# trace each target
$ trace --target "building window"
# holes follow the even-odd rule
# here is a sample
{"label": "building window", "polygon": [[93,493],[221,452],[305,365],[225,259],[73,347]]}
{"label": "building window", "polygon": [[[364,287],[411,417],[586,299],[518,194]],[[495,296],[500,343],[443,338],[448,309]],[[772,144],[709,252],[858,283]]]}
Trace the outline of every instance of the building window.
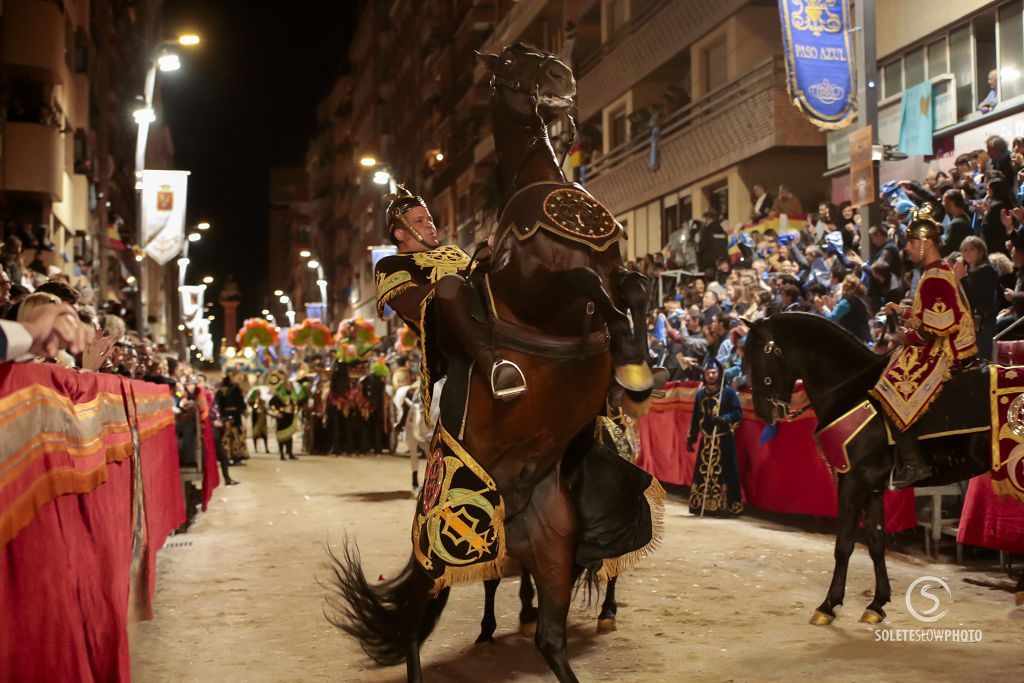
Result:
{"label": "building window", "polygon": [[625,25],[629,19],[629,0],[605,0],[603,7],[604,21],[604,41],[610,41]]}
{"label": "building window", "polygon": [[883,99],[886,99],[897,96],[902,93],[903,88],[902,81],[902,62],[898,60],[883,67]]}
{"label": "building window", "polygon": [[729,204],[729,200],[728,181],[723,181],[722,183],[711,187],[707,191],[708,205],[718,213],[720,220],[724,221],[728,220]]}
{"label": "building window", "polygon": [[904,87],[907,89],[922,82],[926,79],[925,54],[924,48],[922,47],[905,55],[903,68],[904,74]]}
{"label": "building window", "polygon": [[704,71],[705,83],[705,92],[711,92],[725,85],[728,79],[726,43],[724,38],[704,49],[705,67]]}
{"label": "building window", "polygon": [[949,47],[950,69],[956,80],[957,121],[962,121],[974,111],[975,105],[973,90],[973,72],[970,25],[966,25],[954,31],[949,34]]}
{"label": "building window", "polygon": [[1021,74],[1024,70],[1024,23],[1022,21],[1022,11],[1024,11],[1024,4],[1019,0],[1001,8],[998,13],[999,49],[999,91],[1000,100],[1005,100],[1024,94],[1024,79]]}
{"label": "building window", "polygon": [[688,194],[679,198],[679,224],[682,228],[688,226],[689,222],[693,220],[693,209],[692,196]]}
{"label": "building window", "polygon": [[945,37],[928,45],[927,50],[928,72],[928,76],[933,79],[949,72]]}
{"label": "building window", "polygon": [[624,105],[613,110],[609,116],[609,130],[610,134],[609,149],[614,149],[624,144],[628,141],[628,118],[627,109]]}
{"label": "building window", "polygon": [[972,108],[976,108],[979,103],[988,93],[990,89],[988,82],[990,72],[997,68],[996,39],[996,22],[995,11],[977,17],[972,21],[974,34],[975,56],[975,97]]}

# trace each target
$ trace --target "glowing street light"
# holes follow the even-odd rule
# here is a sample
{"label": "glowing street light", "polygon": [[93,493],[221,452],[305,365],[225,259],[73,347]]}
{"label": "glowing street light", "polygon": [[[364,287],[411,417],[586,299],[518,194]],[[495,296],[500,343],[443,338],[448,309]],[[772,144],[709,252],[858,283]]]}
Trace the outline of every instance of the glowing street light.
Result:
{"label": "glowing street light", "polygon": [[183,46],[193,46],[197,45],[201,42],[201,38],[195,34],[184,34],[178,37],[178,43]]}
{"label": "glowing street light", "polygon": [[185,267],[190,264],[190,259],[186,257],[182,257],[177,260],[177,265],[180,267]]}
{"label": "glowing street light", "polygon": [[287,304],[289,301],[289,297],[285,295],[281,295],[279,299],[280,303]]}
{"label": "glowing street light", "polygon": [[133,275],[129,275],[126,279],[127,284],[131,285],[135,283],[137,278]]}
{"label": "glowing street light", "polygon": [[154,110],[150,107],[143,107],[133,112],[133,117],[137,125],[151,124],[156,121],[156,115]]}
{"label": "glowing street light", "polygon": [[263,309],[260,314],[265,316],[269,314],[271,312],[267,309]]}
{"label": "glowing street light", "polygon": [[214,279],[212,276],[205,276],[202,280],[204,284],[208,284],[208,285],[213,283]]}
{"label": "glowing street light", "polygon": [[311,252],[308,250],[304,249],[299,252],[300,258],[308,258],[311,256]]}
{"label": "glowing street light", "polygon": [[374,173],[373,178],[373,183],[380,185],[387,185],[391,179],[391,175],[387,171],[379,170]]}
{"label": "glowing street light", "polygon": [[205,221],[197,224],[197,229],[202,231],[209,230],[210,228],[210,223]]}
{"label": "glowing street light", "polygon": [[434,155],[435,161],[439,162],[442,162],[445,158],[443,153],[439,152],[438,152]]}
{"label": "glowing street light", "polygon": [[206,317],[208,321],[213,321],[215,320],[215,316],[214,315],[210,315]]}
{"label": "glowing street light", "polygon": [[283,290],[279,289],[278,289],[274,291],[274,296],[280,297],[284,294]]}
{"label": "glowing street light", "polygon": [[180,58],[177,54],[171,53],[166,53],[157,58],[157,62],[158,68],[163,72],[169,72],[178,70],[181,66]]}
{"label": "glowing street light", "polygon": [[186,328],[187,327],[183,324],[179,324],[177,328],[180,331],[184,331]]}
{"label": "glowing street light", "polygon": [[313,259],[307,263],[307,265],[310,269],[314,269],[314,270],[320,267],[320,263],[317,260]]}
{"label": "glowing street light", "polygon": [[368,155],[364,156],[360,159],[360,164],[365,167],[373,167],[377,165],[377,160],[372,156]]}
{"label": "glowing street light", "polygon": [[201,234],[199,233],[190,233],[188,236],[188,241],[191,242],[198,242],[201,238]]}
{"label": "glowing street light", "polygon": [[323,279],[318,279],[320,280],[317,280],[316,284],[321,287],[326,287],[328,283],[327,282],[327,281]]}

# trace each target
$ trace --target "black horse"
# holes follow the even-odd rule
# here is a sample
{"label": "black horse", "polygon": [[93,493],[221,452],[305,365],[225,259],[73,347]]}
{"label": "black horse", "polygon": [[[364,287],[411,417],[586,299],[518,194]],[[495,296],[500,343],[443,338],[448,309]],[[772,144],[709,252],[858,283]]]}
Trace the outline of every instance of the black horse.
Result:
{"label": "black horse", "polygon": [[[769,425],[787,416],[795,380],[801,379],[820,425],[827,425],[870,397],[867,392],[875,385],[885,367],[886,357],[877,355],[844,329],[819,316],[803,313],[782,313],[751,324],[746,343],[755,412]],[[876,578],[874,597],[860,619],[868,623],[880,623],[885,617],[884,605],[890,600],[891,592],[885,564],[883,493],[889,485],[896,454],[880,406],[870,398],[878,413],[847,446],[850,466],[847,472],[838,474],[839,524],[835,549],[835,567],[828,595],[812,616],[811,624],[828,625],[835,619],[835,608],[843,604],[848,564],[862,515]],[[953,431],[966,413],[987,410],[989,386],[987,367],[978,367],[953,375],[920,423],[913,427],[921,437],[919,443],[923,456],[933,463],[933,476],[917,485],[936,486],[961,481],[988,471],[990,463],[990,429],[933,438],[922,435]],[[1018,604],[1024,603],[1024,574],[1016,587]]]}
{"label": "black horse", "polygon": [[[522,636],[533,638],[536,633],[538,612],[533,603],[535,593],[532,578],[528,571],[522,570],[519,594],[521,607],[519,615],[519,631]],[[485,592],[485,609],[481,624],[481,631],[475,643],[491,642],[497,625],[494,609],[495,595],[501,579],[484,580]],[[616,631],[616,620],[617,606],[615,595],[617,575],[608,579],[605,596],[598,618],[597,633],[602,634]]]}

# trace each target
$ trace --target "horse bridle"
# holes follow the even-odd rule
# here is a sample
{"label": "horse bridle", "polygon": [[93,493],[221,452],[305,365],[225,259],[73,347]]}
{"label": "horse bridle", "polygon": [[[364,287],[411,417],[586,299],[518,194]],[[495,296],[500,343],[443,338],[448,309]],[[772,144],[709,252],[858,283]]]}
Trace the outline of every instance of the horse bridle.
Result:
{"label": "horse bridle", "polygon": [[[767,400],[774,408],[778,409],[785,419],[795,419],[811,408],[810,402],[798,410],[790,410],[790,404],[769,394]],[[763,353],[768,356],[774,355],[782,357],[782,350],[774,340],[769,340],[763,348]],[[765,387],[770,387],[773,382],[771,375],[766,375],[763,379],[763,383]]]}
{"label": "horse bridle", "polygon": [[[541,59],[536,68],[531,81],[527,82],[521,80],[502,77],[493,71],[490,80],[490,85],[492,92],[499,87],[531,96],[534,114],[539,122],[542,135],[532,137],[524,152],[523,156],[511,181],[510,187],[514,187],[518,180],[518,176],[535,146],[542,139],[547,139],[548,126],[544,121],[539,109],[541,100],[540,91],[540,77],[544,69],[552,62],[556,62],[568,69],[570,68],[553,55],[548,54]],[[574,119],[571,113],[566,112],[569,130],[569,140],[564,154],[558,165],[563,182],[566,180],[562,168],[576,137],[576,128]]]}

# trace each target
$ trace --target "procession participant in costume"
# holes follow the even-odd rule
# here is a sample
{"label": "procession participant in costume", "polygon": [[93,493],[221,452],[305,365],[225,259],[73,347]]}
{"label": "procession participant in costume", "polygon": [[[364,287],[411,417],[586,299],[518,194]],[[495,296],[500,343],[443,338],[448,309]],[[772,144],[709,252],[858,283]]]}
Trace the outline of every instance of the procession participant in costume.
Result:
{"label": "procession participant in costume", "polygon": [[306,398],[301,385],[294,385],[290,379],[284,379],[279,385],[269,403],[270,414],[276,420],[276,436],[281,460],[288,458],[295,460],[299,459],[293,454],[293,437],[298,427],[297,416],[301,402]]}
{"label": "procession participant in costume", "polygon": [[437,309],[442,315],[445,329],[438,331],[452,336],[455,342],[462,345],[468,357],[489,376],[492,394],[498,399],[513,399],[526,391],[526,383],[520,368],[511,361],[502,360],[494,348],[487,344],[484,326],[472,317],[474,292],[465,279],[475,267],[472,258],[457,245],[440,246],[437,232],[425,201],[401,186],[397,195],[389,195],[386,216],[391,241],[398,247],[398,254],[381,259],[376,266],[377,300],[378,314],[383,316],[385,305],[391,306],[420,338],[423,361],[421,372],[424,396],[429,404],[432,384],[444,375],[444,366],[435,346],[437,342],[426,329]]}
{"label": "procession participant in costume", "polygon": [[360,388],[367,402],[369,411],[366,417],[367,448],[372,453],[384,453],[389,451],[386,427],[388,421],[387,415],[388,399],[385,388],[388,376],[379,373],[379,364],[375,362],[370,364],[360,381]]}
{"label": "procession participant in costume", "polygon": [[249,455],[244,433],[243,420],[246,404],[240,387],[229,372],[224,376],[215,396],[215,404],[223,424],[222,434],[220,440],[223,448],[233,465],[248,459]]}
{"label": "procession participant in costume", "polygon": [[268,438],[267,403],[271,394],[265,385],[258,385],[252,389],[246,399],[246,403],[251,410],[251,426],[254,451],[256,451],[258,441],[262,439],[264,446],[264,452],[269,453]]}
{"label": "procession participant in costume", "polygon": [[721,364],[712,357],[704,368],[704,383],[696,395],[686,449],[692,453],[700,435],[700,448],[694,470],[689,500],[690,514],[703,516],[706,512],[719,515],[739,515],[743,509],[742,496],[734,431],[743,417],[738,393],[724,382]]}
{"label": "procession participant in costume", "polygon": [[887,313],[901,315],[901,321],[897,339],[899,346],[876,385],[869,393],[880,402],[895,427],[897,461],[892,476],[892,487],[903,488],[931,476],[931,467],[921,454],[916,437],[910,430],[940,393],[950,374],[968,366],[977,354],[976,336],[970,305],[951,267],[940,256],[942,228],[923,208],[913,218],[907,230],[905,250],[913,264],[924,266],[913,303],[908,307],[889,302],[883,309]]}

